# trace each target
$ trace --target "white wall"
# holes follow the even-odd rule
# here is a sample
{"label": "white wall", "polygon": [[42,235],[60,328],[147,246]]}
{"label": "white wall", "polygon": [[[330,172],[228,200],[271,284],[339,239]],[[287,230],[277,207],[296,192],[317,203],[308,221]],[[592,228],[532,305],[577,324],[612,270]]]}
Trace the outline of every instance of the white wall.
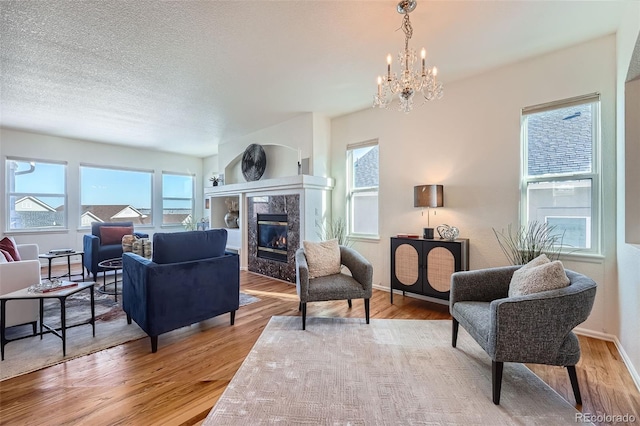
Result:
{"label": "white wall", "polygon": [[[637,156],[638,150],[628,150],[636,153],[636,158],[625,158],[625,144],[633,144],[637,147],[640,143],[640,135],[637,127],[625,126],[627,119],[634,123],[638,123],[638,116],[633,114],[633,110],[625,111],[625,82],[634,47],[640,34],[640,2],[630,2],[626,20],[618,35],[617,79],[618,101],[617,105],[620,112],[617,122],[617,154],[618,166],[617,183],[617,217],[618,221],[617,234],[618,305],[615,310],[610,311],[619,318],[619,327],[614,333],[618,338],[623,351],[622,355],[627,363],[633,365],[632,373],[637,386],[640,390],[640,245],[625,243],[626,226],[625,211],[626,207],[625,200],[627,185],[632,185],[640,192],[640,185],[636,182],[626,182],[625,177],[625,167],[632,165],[636,168],[640,167],[640,156]],[[632,89],[637,95],[635,99],[640,105],[640,96],[637,92],[637,80]],[[631,134],[626,133],[625,128],[631,130]],[[640,110],[636,105],[636,111]]]}
{"label": "white wall", "polygon": [[573,259],[564,263],[569,267],[589,275],[600,284],[592,316],[581,326],[598,333],[612,333],[619,327],[611,312],[617,311],[615,249],[615,115],[616,38],[612,35],[549,54],[506,66],[478,76],[446,85],[444,98],[415,109],[408,115],[392,110],[368,109],[332,120],[332,143],[331,174],[336,180],[333,199],[334,214],[344,216],[345,201],[344,168],[347,144],[378,138],[380,153],[380,241],[358,242],[357,248],[374,264],[374,283],[388,288],[390,280],[389,237],[399,233],[421,233],[427,222],[420,210],[413,207],[413,186],[421,184],[444,184],[444,205],[431,220],[432,227],[442,223],[457,226],[461,231],[461,237],[470,239],[470,268],[476,269],[507,264],[491,228],[501,229],[512,223],[517,225],[519,215],[520,111],[522,107],[597,92],[601,92],[604,178],[604,258],[593,257],[584,261]]}
{"label": "white wall", "polygon": [[[313,113],[313,145],[311,154],[311,169],[310,174],[315,176],[330,177],[330,161],[331,139],[331,121],[328,117]],[[303,155],[303,159],[309,156]]]}
{"label": "white wall", "polygon": [[[84,164],[121,167],[137,169],[154,170],[152,203],[154,211],[162,211],[162,171],[195,174],[195,214],[197,218],[203,216],[202,159],[193,157],[91,142],[12,130],[1,128],[0,132],[1,160],[0,186],[5,195],[5,161],[7,157],[18,157],[67,162],[68,231],[12,233],[18,243],[37,243],[42,253],[54,248],[68,247],[80,250],[86,229],[78,229],[80,225],[80,198],[79,165]],[[182,227],[161,227],[162,215],[154,215],[155,225],[150,227],[135,226],[146,233],[184,231]],[[6,234],[5,198],[3,195],[0,207],[0,223],[2,234]]]}
{"label": "white wall", "polygon": [[[267,155],[267,169],[263,178],[288,176],[297,175],[297,165],[298,151],[299,149],[303,158],[310,157],[313,149],[313,114],[305,113],[289,120],[237,139],[223,141],[219,147],[218,159],[219,173],[225,172],[225,183],[240,183],[245,181],[239,169],[239,162],[246,147],[252,144],[267,146],[273,145],[283,148],[278,150],[279,156]],[[287,157],[288,162],[282,163],[283,157]]]}

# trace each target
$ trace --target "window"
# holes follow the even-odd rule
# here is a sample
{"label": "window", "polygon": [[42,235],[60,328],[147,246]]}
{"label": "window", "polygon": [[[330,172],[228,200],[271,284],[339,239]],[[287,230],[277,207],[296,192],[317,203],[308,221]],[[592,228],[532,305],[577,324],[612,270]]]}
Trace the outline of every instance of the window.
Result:
{"label": "window", "polygon": [[378,237],[378,199],[379,177],[379,151],[377,141],[370,141],[365,143],[349,145],[347,149],[347,201],[349,234],[355,236],[361,236]]}
{"label": "window", "polygon": [[152,208],[152,189],[153,171],[109,168],[94,166],[80,165],[81,211],[81,227],[91,226],[91,222],[132,222],[136,225],[153,225]]}
{"label": "window", "polygon": [[7,158],[6,163],[7,185],[6,192],[7,196],[8,222],[7,230],[11,231],[28,230],[56,230],[66,228],[66,164],[25,159]]}
{"label": "window", "polygon": [[522,145],[523,151],[522,184],[522,223],[539,222],[554,226],[558,234],[563,234],[563,245],[573,250],[580,249],[597,253],[599,245],[598,228],[600,175],[598,160],[600,145],[599,106],[600,102],[598,93],[581,97],[522,109]]}
{"label": "window", "polygon": [[163,218],[163,225],[185,225],[189,223],[194,223],[193,211],[194,203],[193,197],[194,191],[194,175],[189,175],[163,173],[162,178]]}

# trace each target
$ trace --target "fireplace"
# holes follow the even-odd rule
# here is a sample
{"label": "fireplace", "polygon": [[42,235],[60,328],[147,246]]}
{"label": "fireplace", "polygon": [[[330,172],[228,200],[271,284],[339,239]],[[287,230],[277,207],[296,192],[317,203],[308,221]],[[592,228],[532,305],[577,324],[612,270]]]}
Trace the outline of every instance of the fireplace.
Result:
{"label": "fireplace", "polygon": [[257,257],[263,258],[286,263],[288,261],[287,256],[288,222],[287,214],[257,214]]}

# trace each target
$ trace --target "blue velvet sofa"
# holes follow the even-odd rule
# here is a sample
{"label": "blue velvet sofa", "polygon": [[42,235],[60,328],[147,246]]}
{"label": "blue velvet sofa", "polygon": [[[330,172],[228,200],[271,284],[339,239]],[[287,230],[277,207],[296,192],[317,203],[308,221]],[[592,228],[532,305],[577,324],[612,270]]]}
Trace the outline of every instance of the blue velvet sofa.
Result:
{"label": "blue velvet sofa", "polygon": [[142,238],[148,238],[148,234],[136,232],[133,232],[133,222],[111,222],[107,223],[97,222],[92,222],[91,230],[91,234],[84,235],[83,239],[84,259],[84,266],[92,276],[95,282],[97,273],[103,271],[97,264],[108,259],[118,258],[122,257],[122,236],[132,234]]}
{"label": "blue velvet sofa", "polygon": [[153,239],[153,256],[151,260],[129,252],[123,254],[123,308],[127,316],[128,324],[133,319],[151,338],[152,352],[157,352],[158,335],[229,312],[232,326],[234,324],[235,312],[239,307],[239,256],[225,251],[227,236],[227,229],[213,229],[206,231],[197,231],[170,233],[155,233]]}

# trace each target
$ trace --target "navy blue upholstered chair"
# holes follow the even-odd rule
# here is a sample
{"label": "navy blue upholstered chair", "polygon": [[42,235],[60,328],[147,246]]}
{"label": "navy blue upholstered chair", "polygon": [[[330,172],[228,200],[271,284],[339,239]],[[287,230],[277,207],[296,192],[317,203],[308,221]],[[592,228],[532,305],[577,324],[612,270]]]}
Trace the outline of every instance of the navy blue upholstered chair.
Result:
{"label": "navy blue upholstered chair", "polygon": [[133,231],[133,222],[114,222],[108,223],[96,222],[92,222],[91,230],[91,234],[84,235],[83,241],[84,257],[84,266],[89,273],[93,275],[93,280],[96,280],[97,273],[104,270],[97,265],[103,261],[109,259],[122,257],[122,237],[125,235],[135,235],[141,238],[148,238],[148,234],[136,232]]}
{"label": "navy blue upholstered chair", "polygon": [[151,260],[129,252],[123,254],[123,309],[127,315],[128,324],[133,319],[151,338],[152,352],[157,352],[158,335],[226,313],[230,313],[230,324],[234,324],[235,312],[239,307],[239,256],[234,253],[225,252],[227,237],[227,229],[213,229],[206,231],[195,231],[171,233],[155,233],[153,239],[153,256]]}

